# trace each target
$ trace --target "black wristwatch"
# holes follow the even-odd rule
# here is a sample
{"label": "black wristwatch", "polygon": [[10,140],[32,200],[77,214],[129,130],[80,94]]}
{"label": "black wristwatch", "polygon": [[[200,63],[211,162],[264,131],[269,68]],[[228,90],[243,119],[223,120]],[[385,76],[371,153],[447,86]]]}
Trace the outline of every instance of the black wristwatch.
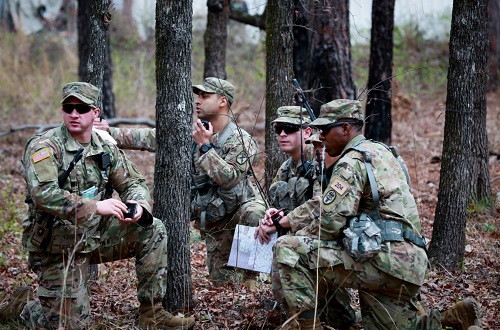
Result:
{"label": "black wristwatch", "polygon": [[200,153],[203,154],[204,154],[209,151],[213,147],[212,144],[203,144],[199,149]]}

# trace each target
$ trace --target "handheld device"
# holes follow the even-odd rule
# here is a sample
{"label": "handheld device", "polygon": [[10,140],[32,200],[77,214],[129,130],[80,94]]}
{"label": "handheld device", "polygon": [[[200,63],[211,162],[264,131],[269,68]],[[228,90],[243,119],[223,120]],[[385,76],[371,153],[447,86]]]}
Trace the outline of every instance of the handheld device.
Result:
{"label": "handheld device", "polygon": [[137,204],[135,203],[126,203],[127,209],[127,213],[123,214],[124,218],[128,218],[133,219],[137,211]]}

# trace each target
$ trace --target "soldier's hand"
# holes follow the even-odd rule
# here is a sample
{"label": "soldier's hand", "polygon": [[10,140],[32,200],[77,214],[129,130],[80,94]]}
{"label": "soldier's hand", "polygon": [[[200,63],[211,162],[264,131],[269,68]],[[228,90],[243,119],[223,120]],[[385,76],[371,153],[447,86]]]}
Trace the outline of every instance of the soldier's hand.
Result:
{"label": "soldier's hand", "polygon": [[109,125],[107,121],[103,119],[102,120],[99,118],[95,118],[93,122],[93,126],[94,128],[103,130],[109,132]]}
{"label": "soldier's hand", "polygon": [[209,123],[209,129],[207,130],[203,125],[203,124],[199,118],[195,123],[194,123],[192,136],[196,144],[200,147],[204,144],[210,144],[210,140],[213,135],[213,128],[210,122]]}
{"label": "soldier's hand", "polygon": [[267,243],[266,244],[270,242],[271,239],[269,235],[276,232],[276,228],[273,226],[268,226],[264,224],[261,224],[256,230],[254,236],[254,238],[258,239],[261,244]]}
{"label": "soldier's hand", "polygon": [[115,216],[118,220],[123,220],[123,214],[127,212],[127,206],[122,201],[115,199],[112,198],[101,201],[98,201],[96,204],[97,209],[96,210],[96,214],[106,216],[110,215]]}
{"label": "soldier's hand", "polygon": [[134,216],[132,217],[134,218],[125,218],[122,220],[121,221],[130,223],[134,223],[138,222],[140,218],[141,218],[143,213],[143,209],[141,205],[139,204],[134,200],[128,200],[127,203],[131,203],[136,204],[136,211]]}
{"label": "soldier's hand", "polygon": [[273,224],[272,217],[277,213],[282,217],[284,216],[284,212],[275,208],[269,208],[265,213],[265,217],[262,223],[268,226],[273,226]]}

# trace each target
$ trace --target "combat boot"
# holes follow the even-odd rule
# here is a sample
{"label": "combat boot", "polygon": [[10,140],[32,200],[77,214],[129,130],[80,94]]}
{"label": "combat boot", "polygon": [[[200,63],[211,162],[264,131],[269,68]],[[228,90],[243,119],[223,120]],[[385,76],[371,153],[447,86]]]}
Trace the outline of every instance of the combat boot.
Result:
{"label": "combat boot", "polygon": [[18,318],[23,310],[24,307],[28,302],[33,300],[34,296],[31,287],[25,286],[21,287],[18,287],[13,293],[9,301],[4,304],[0,307],[0,322],[3,322],[12,319]]}
{"label": "combat boot", "polygon": [[194,325],[195,321],[196,320],[192,317],[183,318],[174,316],[163,308],[161,301],[153,305],[149,305],[141,304],[140,311],[140,315],[138,323],[139,328],[151,330],[151,329],[172,330],[184,330],[191,329]]}
{"label": "combat boot", "polygon": [[318,318],[314,319],[295,319],[290,322],[284,326],[280,326],[275,330],[321,330],[325,329],[321,326],[320,319]]}
{"label": "combat boot", "polygon": [[456,330],[466,330],[472,326],[481,326],[480,318],[479,307],[476,301],[470,297],[466,299],[457,303],[447,310],[441,313],[441,323],[443,327],[451,327]]}

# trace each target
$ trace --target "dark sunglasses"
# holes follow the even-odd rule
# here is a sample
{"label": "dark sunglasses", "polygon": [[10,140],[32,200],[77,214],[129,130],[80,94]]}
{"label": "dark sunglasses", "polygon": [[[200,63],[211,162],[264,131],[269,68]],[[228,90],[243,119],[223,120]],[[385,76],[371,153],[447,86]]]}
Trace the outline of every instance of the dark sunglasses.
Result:
{"label": "dark sunglasses", "polygon": [[281,134],[282,130],[283,131],[288,135],[299,131],[301,127],[299,125],[287,124],[283,124],[274,126],[275,134]]}
{"label": "dark sunglasses", "polygon": [[345,124],[349,124],[346,122],[337,122],[323,126],[318,126],[318,130],[319,128],[321,132],[320,132],[323,136],[327,135],[330,130],[335,127],[344,125]]}
{"label": "dark sunglasses", "polygon": [[92,107],[88,106],[90,105],[82,104],[63,104],[62,107],[63,111],[68,114],[71,114],[75,109],[78,113],[79,114],[84,114],[92,110]]}

